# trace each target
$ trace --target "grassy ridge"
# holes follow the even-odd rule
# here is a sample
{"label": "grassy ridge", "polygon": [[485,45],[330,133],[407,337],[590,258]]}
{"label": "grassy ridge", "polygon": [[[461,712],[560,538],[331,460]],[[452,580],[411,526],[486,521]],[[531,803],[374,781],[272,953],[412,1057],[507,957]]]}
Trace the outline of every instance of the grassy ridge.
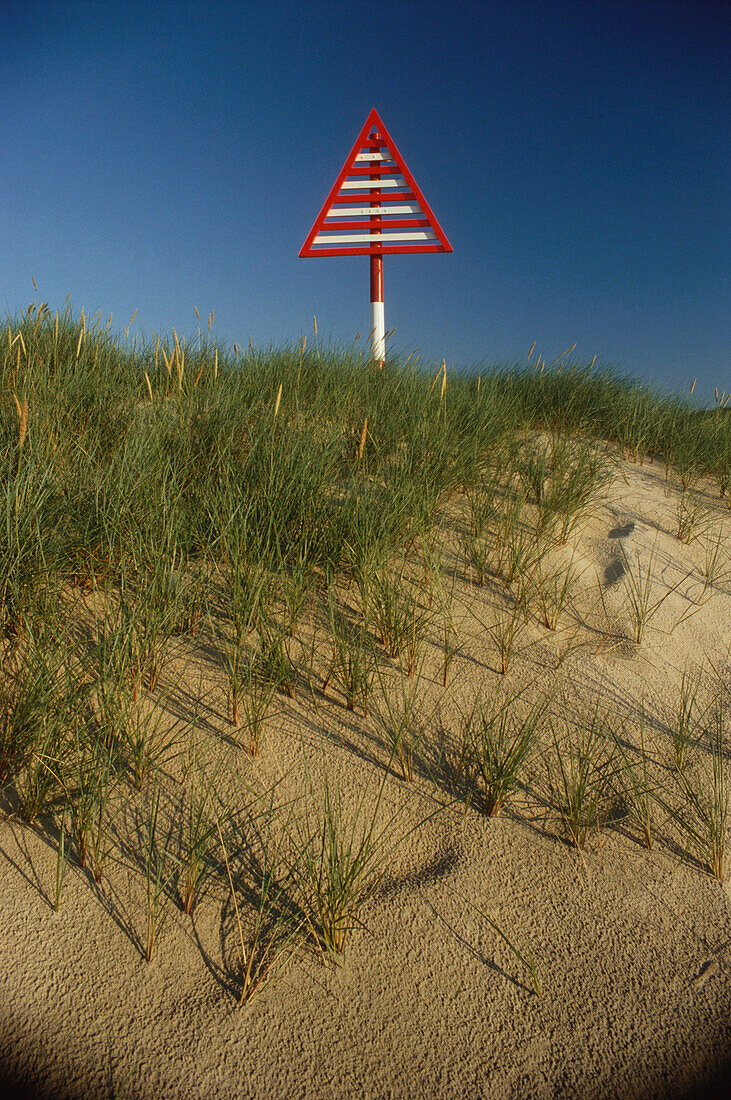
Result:
{"label": "grassy ridge", "polygon": [[662,395],[611,373],[568,362],[538,372],[530,363],[519,369],[494,371],[482,377],[432,377],[396,362],[377,372],[354,351],[327,351],[301,345],[236,356],[201,338],[187,348],[177,339],[140,345],[119,341],[82,319],[53,317],[40,307],[6,323],[0,347],[3,399],[0,416],[0,457],[5,491],[2,553],[5,559],[5,602],[26,600],[42,575],[62,578],[89,571],[118,570],[163,547],[184,557],[219,553],[235,524],[243,552],[288,565],[305,562],[339,571],[366,538],[374,555],[430,521],[440,500],[456,487],[471,484],[492,447],[526,429],[547,429],[559,434],[596,436],[617,444],[627,456],[661,458],[679,472],[684,485],[710,475],[726,493],[731,475],[731,430],[722,409],[701,418],[690,402]]}

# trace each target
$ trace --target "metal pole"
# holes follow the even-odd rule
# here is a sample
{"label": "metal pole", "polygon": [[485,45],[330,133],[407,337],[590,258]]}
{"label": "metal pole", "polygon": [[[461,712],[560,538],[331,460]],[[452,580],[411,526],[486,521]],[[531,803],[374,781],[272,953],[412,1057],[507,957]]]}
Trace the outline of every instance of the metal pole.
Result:
{"label": "metal pole", "polygon": [[[381,253],[372,253],[370,257],[370,300],[372,357],[379,370],[383,368],[385,360],[385,314],[383,292],[383,257]],[[380,205],[383,196],[379,188],[372,191],[372,197],[376,205]],[[381,224],[381,217],[371,219],[374,234],[379,232],[377,226]],[[372,139],[379,140],[380,134],[375,130],[371,135]],[[372,180],[380,179],[380,173],[370,175]],[[381,150],[377,146],[373,151],[377,152]]]}

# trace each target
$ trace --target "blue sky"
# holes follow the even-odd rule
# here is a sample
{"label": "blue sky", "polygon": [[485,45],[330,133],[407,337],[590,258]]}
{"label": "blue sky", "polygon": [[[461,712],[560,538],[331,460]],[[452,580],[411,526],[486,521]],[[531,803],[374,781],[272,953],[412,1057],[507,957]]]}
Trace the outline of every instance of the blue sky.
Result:
{"label": "blue sky", "polygon": [[386,328],[395,328],[393,347],[460,368],[522,360],[533,342],[549,361],[576,341],[575,357],[599,360],[665,387],[683,390],[698,376],[697,395],[731,388],[728,260],[729,4],[698,0],[560,0],[496,2],[283,2],[47,2],[0,0],[3,47],[0,63],[0,313],[16,313],[37,296],[56,310],[70,293],[75,312],[110,314],[120,329],[138,309],[135,330],[193,332],[213,308],[215,334],[226,343],[279,343],[311,333],[315,314],[320,335],[345,344],[369,327],[367,258],[297,259],[299,249],[371,107],[376,107],[455,249],[451,255],[385,257]]}

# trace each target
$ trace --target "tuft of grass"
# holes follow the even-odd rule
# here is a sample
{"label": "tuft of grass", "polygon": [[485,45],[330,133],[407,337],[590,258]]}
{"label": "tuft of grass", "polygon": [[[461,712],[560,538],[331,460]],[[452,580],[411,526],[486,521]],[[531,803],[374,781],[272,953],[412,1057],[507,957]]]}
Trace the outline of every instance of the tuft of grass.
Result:
{"label": "tuft of grass", "polygon": [[677,539],[688,544],[699,537],[707,523],[705,510],[699,501],[683,490],[676,506],[676,526],[675,535]]}
{"label": "tuft of grass", "polygon": [[345,698],[347,710],[354,710],[356,702],[360,702],[363,708],[364,716],[368,716],[368,700],[375,674],[376,663],[367,622],[363,619],[355,623],[337,607],[332,591],[328,596],[328,616],[331,638],[332,656],[330,665],[323,684],[323,691],[326,691],[331,679],[335,679]]}
{"label": "tuft of grass", "polygon": [[[725,552],[727,539],[725,527],[721,524],[714,534],[704,540],[704,563],[702,569],[703,587],[700,599],[702,600],[708,593],[710,588],[719,583],[729,572],[727,558]],[[724,563],[728,568],[723,569]]]}
{"label": "tuft of grass", "polygon": [[284,606],[283,628],[291,639],[296,636],[299,622],[314,588],[315,578],[312,564],[306,559],[294,561],[290,568],[283,568],[279,569],[281,595]]}
{"label": "tuft of grass", "polygon": [[402,667],[393,684],[388,684],[378,669],[381,692],[378,702],[373,708],[373,717],[388,750],[390,763],[398,762],[401,778],[407,782],[412,782],[414,774],[414,755],[418,752],[425,726],[421,708],[421,670],[412,681],[407,678]]}
{"label": "tuft of grass", "polygon": [[175,552],[169,557],[163,552],[140,570],[134,597],[130,591],[130,587],[123,575],[120,593],[120,619],[126,634],[135,701],[143,687],[152,692],[156,689],[164,665],[170,655],[169,644],[175,633],[180,612],[179,603],[184,597],[183,587],[178,578],[179,561]]}
{"label": "tuft of grass", "polygon": [[245,679],[249,679],[250,665],[247,640],[250,633],[259,626],[265,611],[269,581],[263,568],[251,564],[245,557],[241,543],[243,537],[237,527],[226,533],[224,544],[229,563],[229,603],[228,630],[223,639],[223,653],[229,688],[229,711],[232,724],[237,728],[239,724],[239,705]]}
{"label": "tuft of grass", "polygon": [[556,631],[559,617],[568,603],[578,576],[571,562],[567,568],[548,571],[543,569],[540,563],[530,578],[530,584],[536,595],[542,621],[544,626],[552,632]]}
{"label": "tuft of grass", "polygon": [[110,799],[118,779],[116,755],[114,745],[107,745],[102,738],[96,737],[93,741],[90,758],[78,762],[74,777],[80,783],[70,800],[75,833],[80,856],[90,856],[93,876],[97,884],[102,881],[106,864],[112,845],[110,830]]}
{"label": "tuft of grass", "polygon": [[263,826],[257,827],[257,822],[251,819],[252,833],[247,847],[248,883],[247,893],[251,911],[248,922],[242,912],[220,823],[215,822],[225,866],[236,920],[241,976],[240,1006],[248,1004],[269,985],[279,977],[301,944],[306,927],[305,917],[292,902],[290,895],[292,887],[291,871],[286,868],[282,852],[287,833],[287,828],[278,827],[274,807],[270,804],[265,813]]}
{"label": "tuft of grass", "polygon": [[118,755],[130,769],[135,787],[141,791],[147,775],[168,758],[179,737],[180,718],[171,724],[167,719],[166,704],[177,684],[168,684],[151,699],[139,693],[138,667],[130,645],[130,627],[121,614],[95,625],[99,639],[88,656],[88,670],[93,678],[90,690],[95,724],[104,736],[107,747],[114,746]]}
{"label": "tuft of grass", "polygon": [[701,861],[720,883],[728,876],[728,846],[729,792],[727,784],[723,702],[719,697],[711,726],[707,732],[708,764],[674,771],[677,798],[671,802],[662,798],[661,804]]}
{"label": "tuft of grass", "polygon": [[637,645],[642,644],[647,626],[657,613],[665,600],[677,590],[683,582],[682,578],[658,597],[653,599],[656,579],[656,539],[644,567],[638,551],[634,565],[629,559],[624,548],[620,543],[620,552],[623,569],[622,578],[625,594],[625,604],[630,618],[633,639]]}
{"label": "tuft of grass", "polygon": [[[68,767],[76,728],[82,721],[83,695],[66,655],[57,651],[46,654],[37,668],[40,678],[40,693],[27,695],[23,689],[15,705],[37,704],[40,698],[44,704],[43,712],[26,711],[22,716],[15,711],[12,716],[12,730],[14,735],[20,732],[22,739],[29,738],[25,745],[26,759],[15,780],[15,785],[19,800],[21,817],[27,823],[32,823],[64,799],[63,787],[65,773]],[[18,719],[26,718],[30,724],[23,729]]]}
{"label": "tuft of grass", "polygon": [[567,723],[563,736],[559,737],[555,725],[551,724],[555,763],[551,770],[551,782],[554,804],[572,843],[580,850],[584,848],[589,837],[599,831],[607,817],[611,803],[614,768],[609,722],[607,716],[600,711],[600,701],[597,697],[593,712],[579,719],[574,727]]}
{"label": "tuft of grass", "polygon": [[517,469],[520,478],[526,489],[532,496],[533,503],[540,508],[544,500],[546,483],[551,475],[564,464],[566,457],[566,447],[562,441],[555,437],[547,444],[537,441],[527,444],[522,455],[518,460]]}
{"label": "tuft of grass", "polygon": [[290,698],[294,698],[295,690],[295,669],[288,651],[288,635],[282,624],[268,617],[261,621],[258,628],[259,638],[259,650],[254,667],[255,678],[260,684],[268,686],[275,690],[283,690]]}
{"label": "tuft of grass", "polygon": [[505,457],[499,452],[497,458],[487,466],[482,465],[473,483],[467,488],[466,493],[469,510],[469,533],[473,539],[480,539],[489,528],[497,516],[499,505],[499,491],[505,475]]}
{"label": "tuft of grass", "polygon": [[508,671],[512,659],[518,649],[518,644],[526,628],[526,603],[524,594],[522,598],[514,599],[508,607],[499,608],[492,624],[488,628],[489,633],[497,649],[500,663],[499,668],[501,675],[505,675]]}
{"label": "tuft of grass", "polygon": [[[64,726],[57,721],[58,712],[65,709],[63,698],[64,690],[59,685],[60,677],[66,679],[66,688],[72,689],[66,678],[63,657],[52,644],[30,633],[13,669],[7,661],[0,684],[0,788],[12,782],[28,781],[29,768],[41,783],[48,783],[50,790],[53,786],[53,775],[43,775],[46,770],[43,760],[51,764],[64,743]],[[35,801],[29,790],[31,801]]]}
{"label": "tuft of grass", "polygon": [[430,617],[428,613],[421,605],[418,591],[405,580],[403,567],[399,571],[384,567],[375,571],[370,587],[366,608],[368,618],[373,624],[385,649],[392,658],[399,657],[409,676],[413,676],[423,644]]}
{"label": "tuft of grass", "polygon": [[553,532],[559,544],[564,545],[587,511],[592,499],[609,478],[606,457],[594,440],[579,439],[570,446],[564,443],[564,451],[553,460],[550,479],[539,510],[538,532]]}
{"label": "tuft of grass", "polygon": [[672,746],[672,763],[678,773],[683,773],[688,765],[690,756],[697,742],[695,734],[698,720],[698,698],[703,670],[700,666],[695,672],[685,669],[683,673],[676,710],[669,727]]}
{"label": "tuft of grass", "polygon": [[302,820],[295,823],[297,842],[297,859],[293,869],[299,888],[300,904],[309,917],[310,927],[317,940],[332,957],[340,959],[349,937],[356,928],[364,928],[363,911],[378,889],[388,869],[390,856],[423,822],[405,831],[398,811],[381,824],[380,813],[387,775],[385,771],[374,800],[368,805],[368,792],[365,786],[354,800],[348,799],[347,807],[341,791],[334,788],[326,776],[319,798],[319,807],[312,805],[317,799],[312,789]]}
{"label": "tuft of grass", "polygon": [[219,818],[214,818],[213,805],[217,792],[223,762],[220,755],[212,767],[207,752],[192,743],[191,748],[191,759],[187,770],[185,798],[182,821],[180,889],[182,910],[186,915],[190,915],[200,890],[201,882],[212,853],[215,842],[215,833]]}
{"label": "tuft of grass", "polygon": [[493,541],[490,535],[481,534],[479,535],[470,535],[465,544],[465,558],[474,571],[476,582],[479,586],[483,586],[492,569],[493,553]]}
{"label": "tuft of grass", "polygon": [[274,701],[275,685],[265,679],[260,673],[259,668],[254,659],[248,659],[246,667],[245,690],[241,700],[241,707],[243,714],[244,726],[248,736],[248,750],[252,756],[256,756],[260,749],[262,735]]}
{"label": "tuft of grass", "polygon": [[514,704],[520,696],[514,696],[500,707],[489,710],[478,704],[468,721],[465,739],[478,782],[479,806],[489,818],[498,814],[509,796],[520,784],[520,775],[534,749],[550,698],[545,697],[532,707],[521,721],[513,713]]}
{"label": "tuft of grass", "polygon": [[169,723],[164,703],[169,693],[165,694],[151,701],[135,701],[133,696],[122,695],[118,701],[116,737],[121,753],[131,771],[134,785],[139,792],[142,788],[148,775],[153,773],[173,755],[180,740],[181,718]]}
{"label": "tuft of grass", "polygon": [[520,585],[529,577],[533,569],[539,565],[545,552],[545,547],[535,540],[532,534],[528,529],[516,527],[507,536],[503,566],[503,575],[506,583],[512,585],[515,581]]}

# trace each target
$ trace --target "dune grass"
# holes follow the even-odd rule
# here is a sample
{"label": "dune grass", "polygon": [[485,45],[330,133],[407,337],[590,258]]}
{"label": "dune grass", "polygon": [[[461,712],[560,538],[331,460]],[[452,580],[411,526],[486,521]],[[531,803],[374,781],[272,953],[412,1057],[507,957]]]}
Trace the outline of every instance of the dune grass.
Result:
{"label": "dune grass", "polygon": [[[143,954],[150,961],[175,889],[182,909],[191,914],[209,874],[232,901],[240,950],[242,1003],[269,984],[309,932],[322,950],[340,959],[411,828],[387,805],[386,782],[414,786],[430,771],[421,696],[427,646],[439,647],[441,690],[454,686],[460,654],[454,596],[458,575],[496,593],[497,615],[482,624],[500,674],[507,678],[531,634],[534,599],[544,628],[554,635],[570,604],[576,569],[548,567],[547,554],[573,537],[609,478],[612,446],[634,462],[663,462],[683,486],[677,536],[702,535],[693,494],[703,478],[728,501],[731,472],[731,425],[726,407],[705,410],[599,368],[565,360],[545,370],[530,362],[473,376],[430,372],[396,359],[376,371],[361,351],[311,344],[242,351],[218,346],[211,336],[119,340],[100,321],[34,304],[0,329],[0,644],[0,788],[23,820],[56,831],[56,907],[71,854],[99,888],[125,812],[142,820],[137,852],[144,906]],[[335,782],[310,783],[293,801],[268,807],[264,833],[227,828],[227,770],[197,747],[180,775],[185,738],[202,745],[202,706],[184,718],[179,714],[181,666],[200,642],[226,685],[221,713],[230,746],[246,750],[236,782],[265,755],[279,706],[314,704],[342,699],[341,712],[369,724],[384,772],[373,799],[345,805]],[[605,824],[611,785],[621,767],[648,848],[656,837],[643,727],[640,764],[616,748],[597,705],[582,728],[548,722],[553,807],[578,849]],[[686,681],[675,737],[677,790],[665,800],[669,818],[719,877],[725,872],[726,795],[722,733],[715,733],[704,786],[686,768],[695,687]],[[509,800],[533,757],[544,710],[517,719],[508,709],[485,708],[471,729],[459,764],[471,773],[472,807],[492,816]],[[637,644],[668,593],[657,593],[655,551],[644,564],[622,550],[626,605]],[[707,542],[704,593],[724,576],[721,527]],[[453,559],[444,551],[443,513],[462,500],[465,518]],[[507,942],[538,985],[534,963]],[[254,867],[245,890],[236,874],[240,866]],[[175,848],[171,806],[182,805]]]}

